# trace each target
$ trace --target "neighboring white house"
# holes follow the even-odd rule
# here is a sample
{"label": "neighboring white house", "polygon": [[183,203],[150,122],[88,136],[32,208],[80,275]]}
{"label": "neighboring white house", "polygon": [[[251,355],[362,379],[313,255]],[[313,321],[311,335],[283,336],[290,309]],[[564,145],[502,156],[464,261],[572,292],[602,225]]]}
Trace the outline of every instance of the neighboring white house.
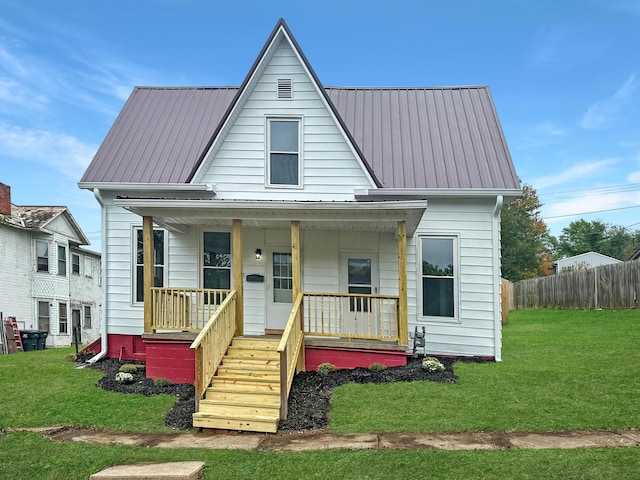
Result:
{"label": "neighboring white house", "polygon": [[[387,314],[397,323],[379,328],[426,331],[426,351],[433,354],[501,358],[500,213],[503,204],[520,195],[521,189],[488,87],[400,88],[324,88],[285,23],[280,20],[240,87],[136,87],[80,182],[80,187],[94,192],[102,208],[106,332],[109,337],[109,354],[129,358],[142,358],[143,316],[143,216],[154,219],[154,283],[155,287],[234,289],[239,292],[245,334],[259,335],[282,330],[292,309],[292,287],[298,280],[292,266],[292,245],[296,248],[299,228],[302,292],[326,292],[325,304],[315,307],[330,318],[329,296],[350,295],[391,298],[401,306]],[[346,310],[370,313],[369,306],[358,306],[355,296]],[[400,335],[400,347],[411,351],[412,343]]]}
{"label": "neighboring white house", "polygon": [[561,273],[568,270],[575,270],[586,269],[606,265],[621,263],[621,260],[616,259],[596,252],[587,252],[576,256],[561,258],[555,262],[553,268],[553,273]]}
{"label": "neighboring white house", "polygon": [[43,330],[48,332],[47,347],[71,346],[73,321],[77,321],[81,328],[81,343],[89,343],[100,336],[101,296],[101,255],[81,248],[89,242],[68,209],[63,206],[18,206],[10,203],[10,188],[0,182],[0,292],[0,311],[5,319],[9,316],[16,317],[20,330]]}

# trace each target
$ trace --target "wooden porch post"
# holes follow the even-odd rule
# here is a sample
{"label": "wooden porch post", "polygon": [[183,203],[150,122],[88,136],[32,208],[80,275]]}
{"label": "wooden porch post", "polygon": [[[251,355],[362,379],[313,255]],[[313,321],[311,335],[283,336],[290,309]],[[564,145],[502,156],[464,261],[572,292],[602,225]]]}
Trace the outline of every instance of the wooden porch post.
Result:
{"label": "wooden porch post", "polygon": [[301,273],[300,250],[300,221],[291,221],[291,239],[292,261],[292,292],[293,302],[295,302],[301,290]]}
{"label": "wooden porch post", "polygon": [[149,216],[143,216],[143,266],[144,314],[144,333],[153,333],[152,328],[153,324],[152,297],[152,289],[154,281],[154,246],[153,223],[153,218]]}
{"label": "wooden porch post", "polygon": [[242,221],[238,219],[233,219],[232,228],[232,250],[233,280],[234,289],[236,290],[236,335],[240,336],[243,335],[243,271],[242,248]]}
{"label": "wooden porch post", "polygon": [[399,221],[397,227],[398,255],[398,291],[399,297],[398,320],[398,328],[399,344],[404,345],[408,345],[408,312],[407,289],[407,251],[406,228],[406,221]]}

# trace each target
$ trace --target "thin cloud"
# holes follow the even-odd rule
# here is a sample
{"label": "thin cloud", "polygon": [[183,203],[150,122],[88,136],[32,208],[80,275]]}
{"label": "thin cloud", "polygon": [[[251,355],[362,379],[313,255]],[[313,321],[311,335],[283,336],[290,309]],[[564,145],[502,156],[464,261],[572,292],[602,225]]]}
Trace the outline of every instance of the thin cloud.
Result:
{"label": "thin cloud", "polygon": [[627,176],[627,181],[629,181],[631,183],[640,183],[640,171],[637,171],[632,173]]}
{"label": "thin cloud", "polygon": [[559,26],[552,26],[539,29],[535,34],[530,42],[528,62],[535,67],[567,69],[593,61],[602,55],[608,47],[607,42],[596,43],[591,32],[583,28]]}
{"label": "thin cloud", "polygon": [[31,130],[0,123],[0,156],[7,157],[26,162],[37,162],[51,166],[69,178],[78,179],[80,175],[87,167],[97,150],[97,146],[84,143],[75,137],[62,133],[43,130]]}
{"label": "thin cloud", "polygon": [[580,122],[580,126],[584,129],[590,130],[606,128],[612,125],[619,116],[621,111],[631,100],[639,85],[635,75],[633,73],[618,90],[609,98],[595,103],[589,107],[583,116]]}
{"label": "thin cloud", "polygon": [[583,178],[601,174],[607,170],[611,166],[618,162],[618,159],[613,158],[590,162],[583,162],[570,167],[563,171],[543,176],[533,179],[531,183],[535,188],[540,189],[551,187],[574,181],[579,178]]}
{"label": "thin cloud", "polygon": [[582,216],[591,212],[599,212],[605,210],[609,210],[632,206],[636,205],[640,205],[640,191],[631,195],[628,193],[616,193],[593,195],[587,195],[566,201],[560,202],[545,203],[542,209],[542,216],[547,223],[566,221],[568,216]]}

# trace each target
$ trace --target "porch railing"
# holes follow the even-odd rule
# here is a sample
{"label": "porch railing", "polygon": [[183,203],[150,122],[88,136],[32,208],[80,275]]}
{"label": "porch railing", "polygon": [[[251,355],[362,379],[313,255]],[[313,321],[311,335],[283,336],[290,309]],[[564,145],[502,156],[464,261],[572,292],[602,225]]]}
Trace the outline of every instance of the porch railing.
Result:
{"label": "porch railing", "polygon": [[236,330],[236,304],[237,298],[236,291],[230,291],[191,345],[190,349],[195,350],[195,364],[196,368],[195,383],[196,411],[198,411],[198,403],[203,396],[232,340]]}
{"label": "porch railing", "polygon": [[169,288],[153,287],[152,291],[152,331],[161,330],[200,331],[229,294],[231,290],[223,290],[188,288]]}
{"label": "porch railing", "polygon": [[280,419],[286,419],[288,413],[287,408],[288,396],[293,379],[296,373],[304,369],[304,353],[303,306],[303,295],[301,292],[295,301],[286,326],[281,338],[278,348],[278,352],[280,356],[280,393],[281,397],[280,408]]}
{"label": "porch railing", "polygon": [[304,330],[306,335],[342,337],[350,339],[365,339],[398,340],[398,312],[399,296],[391,296],[358,294],[312,293],[304,292]]}

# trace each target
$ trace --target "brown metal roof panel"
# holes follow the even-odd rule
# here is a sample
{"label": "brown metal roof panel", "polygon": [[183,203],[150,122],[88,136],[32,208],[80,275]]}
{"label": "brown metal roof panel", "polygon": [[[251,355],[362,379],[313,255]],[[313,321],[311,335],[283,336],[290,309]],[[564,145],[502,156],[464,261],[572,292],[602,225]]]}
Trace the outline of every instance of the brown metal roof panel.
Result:
{"label": "brown metal roof panel", "polygon": [[198,156],[203,150],[237,91],[237,88],[156,88],[138,87],[133,92],[80,182],[91,182],[174,183],[185,182]]}

